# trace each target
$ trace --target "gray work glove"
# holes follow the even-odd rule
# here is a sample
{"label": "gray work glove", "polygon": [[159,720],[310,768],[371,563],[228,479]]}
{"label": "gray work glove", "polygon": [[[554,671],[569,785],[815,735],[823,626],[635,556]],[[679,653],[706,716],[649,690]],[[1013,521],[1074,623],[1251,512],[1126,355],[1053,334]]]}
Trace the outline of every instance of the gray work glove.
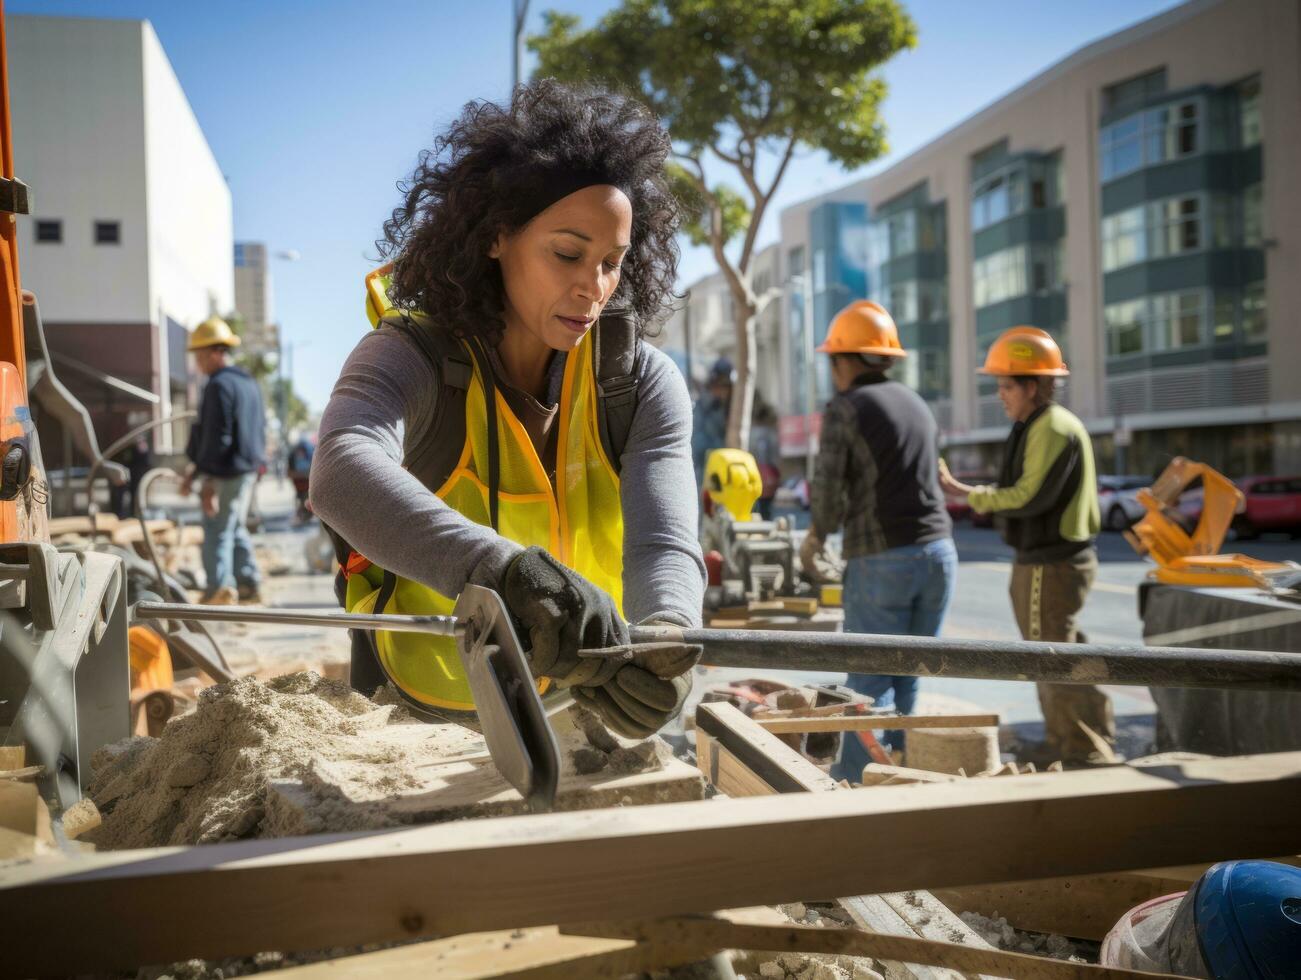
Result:
{"label": "gray work glove", "polygon": [[611,679],[599,686],[574,687],[571,692],[577,703],[598,713],[610,729],[628,738],[642,739],[651,736],[679,714],[692,685],[691,670],[702,656],[702,648],[698,645],[668,641],[633,645],[616,657],[613,651],[591,651],[588,659],[617,660],[620,665]]}
{"label": "gray work glove", "polygon": [[626,647],[629,637],[627,626],[609,595],[557,560],[544,549],[535,546],[525,550],[511,561],[502,579],[501,594],[511,614],[523,628],[530,641],[529,664],[534,677],[551,677],[561,688],[605,683],[613,677],[621,665],[607,658],[579,658],[579,649]]}

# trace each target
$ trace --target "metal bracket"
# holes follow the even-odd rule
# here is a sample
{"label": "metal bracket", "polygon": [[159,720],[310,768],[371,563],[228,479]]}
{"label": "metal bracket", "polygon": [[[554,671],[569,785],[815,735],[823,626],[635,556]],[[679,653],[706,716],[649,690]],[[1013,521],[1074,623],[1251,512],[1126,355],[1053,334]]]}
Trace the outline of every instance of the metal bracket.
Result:
{"label": "metal bracket", "polygon": [[29,187],[22,181],[16,178],[0,178],[0,212],[15,214],[31,214],[32,197]]}
{"label": "metal bracket", "polygon": [[547,812],[553,807],[558,787],[560,767],[559,746],[546,714],[510,617],[500,597],[490,589],[467,584],[461,592],[453,612],[457,622],[457,647],[466,671],[482,731],[494,764],[511,785],[519,791],[534,812]]}

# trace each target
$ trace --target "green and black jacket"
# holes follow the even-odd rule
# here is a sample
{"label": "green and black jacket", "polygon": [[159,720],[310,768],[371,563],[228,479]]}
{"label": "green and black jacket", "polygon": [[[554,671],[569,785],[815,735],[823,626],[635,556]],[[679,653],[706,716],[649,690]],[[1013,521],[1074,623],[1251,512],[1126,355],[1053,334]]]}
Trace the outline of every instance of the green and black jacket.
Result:
{"label": "green and black jacket", "polygon": [[1090,548],[1100,527],[1096,470],[1090,438],[1082,422],[1068,410],[1053,403],[1039,409],[1024,422],[1015,423],[1006,444],[998,486],[975,487],[968,500],[974,512],[995,514],[1005,541],[1015,550],[1017,563],[1034,564],[1062,561]]}

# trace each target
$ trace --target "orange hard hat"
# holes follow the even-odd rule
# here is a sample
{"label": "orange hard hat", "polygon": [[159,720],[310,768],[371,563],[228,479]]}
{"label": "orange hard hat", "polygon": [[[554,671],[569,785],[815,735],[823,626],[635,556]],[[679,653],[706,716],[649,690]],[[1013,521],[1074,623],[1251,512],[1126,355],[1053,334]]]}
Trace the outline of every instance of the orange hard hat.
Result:
{"label": "orange hard hat", "polygon": [[864,300],[852,303],[838,313],[832,322],[825,341],[817,347],[817,351],[832,354],[864,354],[897,357],[907,356],[900,344],[897,327],[888,311],[881,304]]}
{"label": "orange hard hat", "polygon": [[1069,371],[1063,360],[1061,350],[1053,338],[1044,330],[1030,326],[1019,326],[1008,329],[991,344],[983,367],[977,370],[981,374],[1003,376],[1068,376]]}

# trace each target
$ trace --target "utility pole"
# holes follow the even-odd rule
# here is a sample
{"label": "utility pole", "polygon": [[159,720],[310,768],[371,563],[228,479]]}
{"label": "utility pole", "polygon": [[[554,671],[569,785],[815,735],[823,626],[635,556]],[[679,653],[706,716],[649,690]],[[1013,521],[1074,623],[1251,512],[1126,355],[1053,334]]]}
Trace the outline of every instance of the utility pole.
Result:
{"label": "utility pole", "polygon": [[512,47],[512,92],[521,82],[521,65],[523,58],[523,38],[528,12],[530,0],[512,0],[513,24]]}

